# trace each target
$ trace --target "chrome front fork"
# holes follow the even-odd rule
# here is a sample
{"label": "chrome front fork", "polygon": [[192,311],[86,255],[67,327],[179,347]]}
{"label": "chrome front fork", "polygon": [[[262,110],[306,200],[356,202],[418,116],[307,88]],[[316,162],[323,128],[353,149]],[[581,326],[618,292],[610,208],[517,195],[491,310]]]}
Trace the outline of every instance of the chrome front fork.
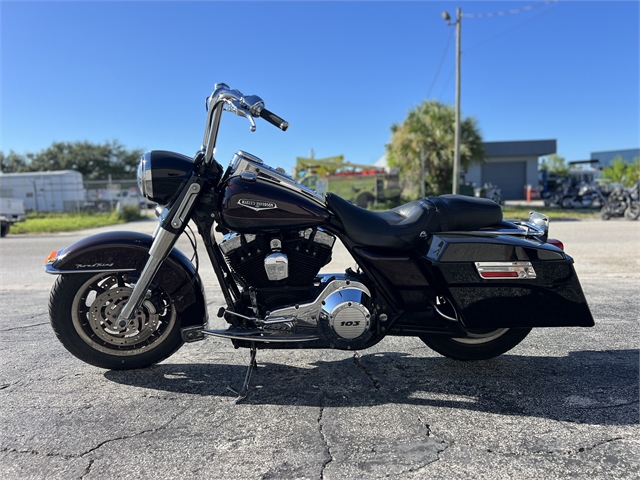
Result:
{"label": "chrome front fork", "polygon": [[136,310],[141,306],[149,286],[163,262],[171,251],[189,219],[194,204],[201,190],[201,181],[193,178],[174,212],[167,212],[170,216],[170,226],[176,229],[174,233],[162,227],[165,220],[161,214],[159,223],[154,234],[154,239],[149,252],[149,258],[135,286],[127,303],[118,316],[117,325],[121,328],[126,327]]}
{"label": "chrome front fork", "polygon": [[160,227],[156,231],[153,243],[149,251],[149,258],[142,272],[140,277],[136,283],[128,301],[120,313],[116,324],[121,328],[125,328],[134,313],[140,306],[144,300],[144,297],[153,279],[164,261],[175,244],[179,234],[170,232]]}

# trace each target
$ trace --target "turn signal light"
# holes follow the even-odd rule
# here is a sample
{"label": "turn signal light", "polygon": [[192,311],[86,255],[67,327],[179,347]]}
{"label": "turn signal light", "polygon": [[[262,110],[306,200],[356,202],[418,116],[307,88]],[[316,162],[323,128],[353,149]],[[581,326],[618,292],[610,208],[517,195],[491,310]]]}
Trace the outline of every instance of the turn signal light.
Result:
{"label": "turn signal light", "polygon": [[48,256],[44,263],[47,264],[51,262],[56,259],[58,252],[58,250],[53,250]]}
{"label": "turn signal light", "polygon": [[547,243],[551,244],[564,251],[564,247],[563,243],[559,240],[558,239],[548,238],[547,241]]}

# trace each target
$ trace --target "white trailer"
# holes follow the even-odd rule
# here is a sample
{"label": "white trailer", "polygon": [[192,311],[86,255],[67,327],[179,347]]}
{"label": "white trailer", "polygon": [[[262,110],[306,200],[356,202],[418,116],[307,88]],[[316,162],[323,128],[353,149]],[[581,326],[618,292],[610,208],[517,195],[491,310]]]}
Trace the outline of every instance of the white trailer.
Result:
{"label": "white trailer", "polygon": [[9,232],[11,225],[17,222],[25,220],[26,216],[25,214],[24,203],[21,199],[9,198],[0,198],[0,237],[5,237]]}
{"label": "white trailer", "polygon": [[54,171],[25,173],[12,173],[0,175],[0,197],[22,199],[26,211],[47,212],[68,212],[81,210],[86,205],[86,196],[81,172],[73,170]]}

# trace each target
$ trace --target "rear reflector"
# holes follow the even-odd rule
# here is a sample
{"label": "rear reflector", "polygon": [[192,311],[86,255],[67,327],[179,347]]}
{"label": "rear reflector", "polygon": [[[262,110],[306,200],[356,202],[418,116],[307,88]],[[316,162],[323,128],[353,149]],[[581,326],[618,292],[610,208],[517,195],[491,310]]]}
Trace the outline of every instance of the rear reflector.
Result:
{"label": "rear reflector", "polygon": [[484,278],[505,278],[518,277],[518,273],[514,271],[499,272],[489,271],[482,271],[481,273],[480,271],[480,276]]}
{"label": "rear reflector", "polygon": [[515,261],[513,262],[475,262],[476,268],[481,278],[494,280],[503,279],[536,279],[536,273],[531,263],[532,262],[520,261]]}

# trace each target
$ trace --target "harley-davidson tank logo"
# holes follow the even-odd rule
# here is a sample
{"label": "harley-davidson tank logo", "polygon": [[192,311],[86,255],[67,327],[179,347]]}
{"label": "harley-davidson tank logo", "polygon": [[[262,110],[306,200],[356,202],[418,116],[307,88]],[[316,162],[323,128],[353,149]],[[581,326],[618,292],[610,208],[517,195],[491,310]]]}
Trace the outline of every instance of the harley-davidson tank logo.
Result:
{"label": "harley-davidson tank logo", "polygon": [[257,211],[273,209],[277,209],[278,208],[276,203],[256,200],[250,199],[238,199],[238,204],[247,208]]}

